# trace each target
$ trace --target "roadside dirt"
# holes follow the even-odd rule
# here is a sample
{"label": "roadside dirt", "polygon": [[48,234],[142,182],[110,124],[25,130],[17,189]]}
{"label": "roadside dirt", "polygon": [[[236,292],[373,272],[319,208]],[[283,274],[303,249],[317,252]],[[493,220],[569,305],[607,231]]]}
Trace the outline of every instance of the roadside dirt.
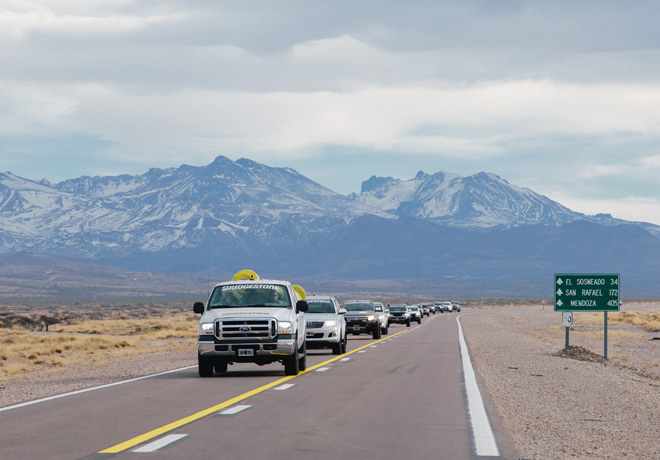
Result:
{"label": "roadside dirt", "polygon": [[[609,325],[608,330],[608,360],[604,359],[603,325],[580,324],[578,319],[570,337],[570,346],[564,349],[564,330],[561,326],[561,314],[536,308],[497,309],[466,312],[461,321],[474,364],[482,379],[486,391],[521,458],[538,460],[553,459],[660,459],[660,425],[657,420],[660,413],[660,341],[653,339],[658,334],[630,324]],[[631,306],[625,309],[659,309],[658,304]]]}

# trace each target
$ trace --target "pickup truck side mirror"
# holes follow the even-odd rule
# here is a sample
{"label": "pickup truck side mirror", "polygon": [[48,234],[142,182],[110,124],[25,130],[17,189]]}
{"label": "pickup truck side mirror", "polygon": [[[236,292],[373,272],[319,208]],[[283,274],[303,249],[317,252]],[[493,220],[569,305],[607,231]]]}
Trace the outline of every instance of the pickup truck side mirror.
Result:
{"label": "pickup truck side mirror", "polygon": [[339,308],[338,310],[338,314],[342,315],[347,313],[346,309],[342,308]]}
{"label": "pickup truck side mirror", "polygon": [[299,312],[307,312],[309,308],[307,301],[303,300],[298,300],[296,304],[296,311]]}
{"label": "pickup truck side mirror", "polygon": [[204,311],[204,304],[201,302],[195,302],[193,306],[193,309],[194,313],[198,314],[202,314]]}

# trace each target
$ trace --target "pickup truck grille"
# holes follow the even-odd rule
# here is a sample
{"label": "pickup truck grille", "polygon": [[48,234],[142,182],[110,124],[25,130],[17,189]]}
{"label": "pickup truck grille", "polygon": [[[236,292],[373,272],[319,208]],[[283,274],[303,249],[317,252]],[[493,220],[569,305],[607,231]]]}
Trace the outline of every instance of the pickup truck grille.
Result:
{"label": "pickup truck grille", "polygon": [[310,328],[314,329],[323,327],[325,323],[324,321],[308,321],[307,323],[307,327]]}
{"label": "pickup truck grille", "polygon": [[352,316],[350,317],[346,317],[346,321],[349,322],[365,322],[367,318],[366,316]]}
{"label": "pickup truck grille", "polygon": [[271,339],[275,337],[277,333],[277,325],[275,319],[255,319],[253,320],[224,320],[216,322],[216,337],[220,339],[244,339],[248,340],[261,339]]}

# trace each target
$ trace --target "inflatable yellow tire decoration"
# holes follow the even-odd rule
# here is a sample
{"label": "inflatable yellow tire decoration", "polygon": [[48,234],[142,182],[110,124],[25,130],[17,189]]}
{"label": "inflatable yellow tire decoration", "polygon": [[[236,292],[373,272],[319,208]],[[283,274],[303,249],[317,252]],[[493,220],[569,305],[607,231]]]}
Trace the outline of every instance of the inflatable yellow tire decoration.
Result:
{"label": "inflatable yellow tire decoration", "polygon": [[294,285],[292,286],[297,295],[299,299],[300,300],[304,300],[306,299],[306,295],[305,291],[301,286],[297,285]]}
{"label": "inflatable yellow tire decoration", "polygon": [[257,280],[260,278],[259,277],[254,271],[250,270],[241,270],[235,274],[232,280],[234,281],[247,280]]}

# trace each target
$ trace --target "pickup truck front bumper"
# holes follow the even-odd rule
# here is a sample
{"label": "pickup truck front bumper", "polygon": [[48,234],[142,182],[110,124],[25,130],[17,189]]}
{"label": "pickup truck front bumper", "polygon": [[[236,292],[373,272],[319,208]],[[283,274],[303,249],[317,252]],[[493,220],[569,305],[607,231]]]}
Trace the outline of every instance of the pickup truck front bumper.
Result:
{"label": "pickup truck front bumper", "polygon": [[317,342],[322,343],[327,343],[331,344],[335,343],[339,343],[341,339],[340,334],[341,330],[339,326],[329,327],[313,327],[316,325],[312,324],[311,327],[308,323],[307,331],[306,340],[308,344]]}
{"label": "pickup truck front bumper", "polygon": [[410,320],[410,316],[401,315],[398,315],[394,316],[390,316],[389,318],[389,322],[392,323],[399,323],[404,324]]}
{"label": "pickup truck front bumper", "polygon": [[200,336],[198,349],[201,356],[218,358],[223,361],[230,362],[247,362],[268,363],[278,361],[294,354],[296,349],[295,339],[289,335],[290,338],[283,338],[261,342],[251,341],[240,342],[236,341],[224,341],[205,336]]}
{"label": "pickup truck front bumper", "polygon": [[347,317],[346,322],[347,332],[352,334],[361,333],[370,333],[374,331],[379,326],[379,322],[375,321],[371,322],[356,320],[349,320]]}

